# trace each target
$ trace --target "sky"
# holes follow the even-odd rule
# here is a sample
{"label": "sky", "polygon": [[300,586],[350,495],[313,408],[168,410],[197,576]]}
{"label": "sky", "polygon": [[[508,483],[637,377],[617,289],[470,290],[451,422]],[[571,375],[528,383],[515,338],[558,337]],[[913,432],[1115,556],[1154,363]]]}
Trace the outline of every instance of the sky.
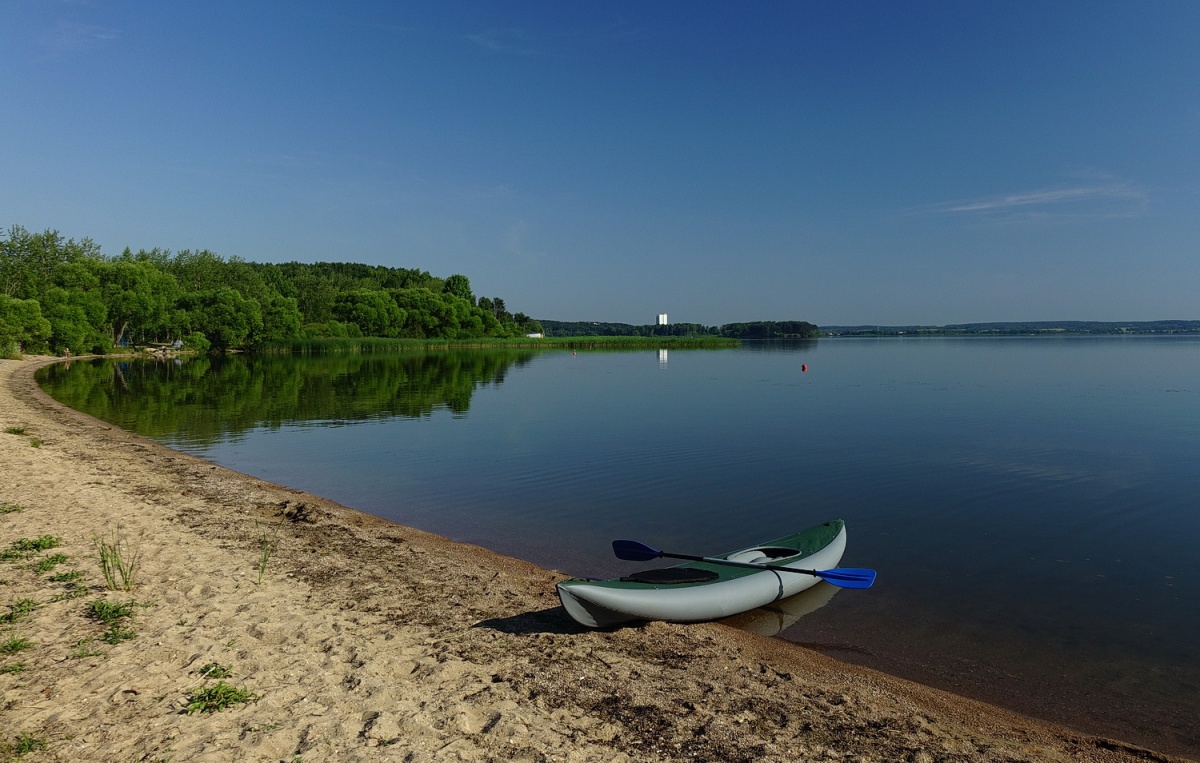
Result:
{"label": "sky", "polygon": [[752,320],[805,320],[821,325],[937,325],[982,321],[1200,319],[1200,3],[1193,0],[944,2],[818,1],[760,2],[329,2],[0,0],[0,225],[91,239],[112,257],[125,249],[205,250],[258,262],[351,261],[468,276],[476,296],[502,297],[509,310],[540,319],[648,324],[665,311],[672,321],[709,325]]}

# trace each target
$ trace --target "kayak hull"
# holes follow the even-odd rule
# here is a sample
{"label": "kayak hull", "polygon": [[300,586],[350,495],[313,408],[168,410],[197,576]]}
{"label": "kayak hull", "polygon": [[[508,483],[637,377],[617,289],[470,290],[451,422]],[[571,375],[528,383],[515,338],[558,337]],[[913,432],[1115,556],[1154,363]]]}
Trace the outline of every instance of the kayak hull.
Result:
{"label": "kayak hull", "polygon": [[[712,562],[693,561],[682,564],[675,568],[707,570],[716,573],[716,579],[699,583],[659,584],[619,579],[603,581],[569,580],[556,585],[560,600],[572,619],[588,627],[603,628],[641,620],[662,620],[676,622],[693,622],[718,619],[750,610],[792,596],[813,586],[821,580],[818,576],[791,572],[739,568]],[[836,520],[794,534],[711,558],[765,565],[774,568],[784,567],[821,570],[835,568],[840,562],[847,542],[844,521]]]}

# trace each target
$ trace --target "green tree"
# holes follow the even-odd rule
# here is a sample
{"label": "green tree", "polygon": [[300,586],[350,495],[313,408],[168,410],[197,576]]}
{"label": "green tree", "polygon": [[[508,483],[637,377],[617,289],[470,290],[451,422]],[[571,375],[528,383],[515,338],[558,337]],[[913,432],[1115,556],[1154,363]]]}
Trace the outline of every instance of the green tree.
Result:
{"label": "green tree", "polygon": [[27,300],[15,299],[0,293],[0,357],[16,357],[22,344],[28,349],[38,349],[43,348],[51,333],[51,324],[42,316],[40,304],[35,300]]}
{"label": "green tree", "polygon": [[471,288],[469,280],[465,275],[455,274],[448,277],[445,281],[442,289],[443,293],[453,295],[467,301],[470,305],[474,306],[475,300]]}
{"label": "green tree", "polygon": [[264,341],[276,341],[296,338],[302,336],[302,317],[297,305],[297,299],[290,297],[285,297],[273,292],[267,295],[262,305],[263,329],[259,338]]}
{"label": "green tree", "polygon": [[518,328],[521,334],[544,333],[542,325],[537,321],[529,317],[522,312],[518,312],[514,317],[514,322]]}
{"label": "green tree", "polygon": [[338,289],[331,280],[311,270],[306,269],[296,271],[290,282],[298,307],[305,323],[323,323],[333,318],[333,306],[337,299]]}
{"label": "green tree", "polygon": [[403,337],[420,338],[449,338],[457,336],[458,322],[453,312],[441,294],[436,294],[424,288],[394,290],[390,292],[394,300],[405,313],[405,319],[401,333]]}
{"label": "green tree", "polygon": [[156,248],[149,250],[140,250],[134,254],[127,246],[117,259],[139,262],[148,262],[160,270],[165,271],[169,270],[171,263],[172,256],[169,250]]}
{"label": "green tree", "polygon": [[14,225],[0,241],[0,293],[21,299],[39,298],[45,289],[53,285],[60,270],[69,263],[89,258],[96,259],[101,257],[99,248],[88,238],[77,242],[65,239],[56,231],[47,230],[39,234],[31,234],[22,227]]}
{"label": "green tree", "polygon": [[196,251],[184,250],[177,253],[166,269],[175,276],[180,287],[185,293],[211,291],[230,286],[226,278],[225,261],[218,255],[207,250]]}
{"label": "green tree", "polygon": [[204,334],[214,350],[222,352],[232,348],[240,348],[248,345],[252,337],[261,332],[263,327],[261,308],[257,301],[246,298],[232,288],[225,287],[186,295],[180,301],[186,313],[189,327]]}
{"label": "green tree", "polygon": [[99,271],[100,288],[107,311],[107,329],[113,346],[121,345],[131,327],[139,332],[141,341],[145,341],[147,337],[161,339],[169,338],[174,308],[180,292],[175,276],[160,269],[150,262],[122,258],[106,263]]}
{"label": "green tree", "polygon": [[111,339],[103,329],[107,320],[107,310],[98,291],[75,289],[54,286],[45,290],[40,300],[44,317],[50,322],[51,330],[48,345],[52,352],[70,351],[77,354],[106,352],[112,348]]}
{"label": "green tree", "polygon": [[356,289],[339,296],[334,306],[333,313],[338,320],[357,324],[365,336],[398,337],[405,322],[406,314],[389,294],[385,292],[365,289]]}

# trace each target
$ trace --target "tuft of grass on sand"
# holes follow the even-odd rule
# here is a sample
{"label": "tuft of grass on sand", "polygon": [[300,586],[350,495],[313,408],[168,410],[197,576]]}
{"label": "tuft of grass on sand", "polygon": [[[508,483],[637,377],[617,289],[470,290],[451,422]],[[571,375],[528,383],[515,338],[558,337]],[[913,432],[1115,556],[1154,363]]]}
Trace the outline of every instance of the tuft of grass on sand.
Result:
{"label": "tuft of grass on sand", "polygon": [[6,502],[0,502],[0,515],[4,515],[12,513],[18,513],[24,510],[20,506],[14,503]]}
{"label": "tuft of grass on sand", "polygon": [[0,642],[0,654],[15,654],[33,648],[34,643],[22,637],[12,636],[7,639]]}
{"label": "tuft of grass on sand", "polygon": [[244,688],[240,689],[227,684],[223,681],[219,681],[214,685],[205,687],[190,693],[186,696],[187,704],[183,711],[185,714],[218,712],[235,705],[252,702],[260,699],[258,695]]}
{"label": "tuft of grass on sand", "polygon": [[38,574],[43,574],[52,570],[58,565],[68,561],[68,557],[64,554],[58,553],[44,558],[37,563],[34,567],[34,571]]}
{"label": "tuft of grass on sand", "polygon": [[231,677],[232,673],[232,665],[224,665],[214,662],[210,662],[203,666],[196,672],[205,678],[222,679]]}
{"label": "tuft of grass on sand", "polygon": [[121,604],[116,604],[103,599],[97,599],[90,603],[88,614],[106,625],[110,625],[123,620],[132,618],[136,601],[132,601]]}
{"label": "tuft of grass on sand", "polygon": [[137,633],[132,628],[119,624],[113,624],[100,638],[101,641],[113,646],[137,638]]}
{"label": "tuft of grass on sand", "polygon": [[6,434],[19,435],[24,435],[27,431],[25,427],[17,426],[10,426],[5,429]]}
{"label": "tuft of grass on sand", "polygon": [[57,594],[50,599],[51,602],[65,601],[86,596],[89,592],[88,588],[71,584],[66,590],[61,593]]}
{"label": "tuft of grass on sand", "polygon": [[89,606],[88,614],[93,618],[108,626],[106,633],[100,637],[101,641],[114,646],[123,642],[136,638],[137,634],[125,622],[133,617],[134,608],[138,605],[136,601],[132,601],[121,604],[115,604],[102,599],[95,599]]}
{"label": "tuft of grass on sand", "polygon": [[9,605],[9,613],[0,617],[0,623],[13,624],[26,617],[38,608],[38,604],[33,599],[27,598],[23,598]]}
{"label": "tuft of grass on sand", "polygon": [[49,582],[66,584],[62,592],[54,596],[50,601],[60,601],[73,599],[88,595],[89,591],[88,586],[81,584],[86,574],[80,570],[71,570],[71,571],[55,573],[47,578]]}
{"label": "tuft of grass on sand", "polygon": [[103,655],[105,651],[93,645],[95,641],[94,637],[88,637],[77,642],[74,649],[67,655],[72,658],[79,659]]}
{"label": "tuft of grass on sand", "polygon": [[45,535],[34,539],[24,538],[12,542],[7,550],[0,552],[0,561],[13,562],[27,558],[38,552],[57,547],[61,544],[61,539],[57,536]]}
{"label": "tuft of grass on sand", "polygon": [[20,673],[27,669],[28,665],[23,662],[15,662],[10,664],[0,667],[0,674],[10,674],[15,675]]}
{"label": "tuft of grass on sand", "polygon": [[28,753],[47,749],[47,744],[44,739],[25,733],[21,733],[11,742],[0,743],[0,754],[3,760],[16,760]]}
{"label": "tuft of grass on sand", "polygon": [[259,539],[260,555],[258,569],[257,585],[261,586],[268,563],[271,556],[275,549],[277,542],[277,537],[283,525],[283,521],[275,525],[273,530],[268,531],[262,527],[258,520],[256,520],[256,527],[259,532]]}
{"label": "tuft of grass on sand", "polygon": [[102,574],[109,590],[120,590],[129,591],[134,587],[141,549],[131,548],[127,540],[122,536],[119,523],[108,537],[94,536],[93,540],[98,550]]}

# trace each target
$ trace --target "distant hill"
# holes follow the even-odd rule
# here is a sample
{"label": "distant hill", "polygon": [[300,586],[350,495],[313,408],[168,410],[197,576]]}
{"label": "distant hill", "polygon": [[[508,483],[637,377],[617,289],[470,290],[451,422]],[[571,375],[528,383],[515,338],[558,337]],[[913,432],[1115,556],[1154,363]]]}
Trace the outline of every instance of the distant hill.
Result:
{"label": "distant hill", "polygon": [[1187,334],[1200,333],[1200,320],[1164,320],[1160,321],[1128,322],[1077,321],[1043,322],[1004,322],[953,324],[942,326],[884,326],[872,325],[850,326],[820,326],[822,336],[889,336],[912,335],[1033,335],[1056,334]]}

